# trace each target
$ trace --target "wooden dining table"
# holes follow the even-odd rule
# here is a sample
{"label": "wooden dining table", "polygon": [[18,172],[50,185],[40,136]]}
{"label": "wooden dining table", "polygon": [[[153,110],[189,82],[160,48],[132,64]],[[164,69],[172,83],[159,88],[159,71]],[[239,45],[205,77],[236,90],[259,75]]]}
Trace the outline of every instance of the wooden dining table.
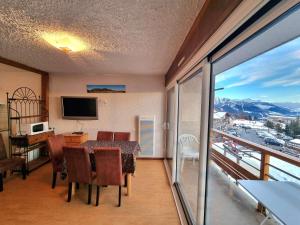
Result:
{"label": "wooden dining table", "polygon": [[136,168],[136,157],[139,153],[141,150],[139,143],[136,141],[103,141],[89,140],[81,144],[81,146],[86,147],[89,151],[92,168],[95,172],[96,166],[94,153],[94,149],[97,147],[118,147],[121,149],[122,165],[122,170],[126,177],[127,193],[128,197],[129,195],[130,197],[132,188],[131,189],[132,184],[131,180]]}

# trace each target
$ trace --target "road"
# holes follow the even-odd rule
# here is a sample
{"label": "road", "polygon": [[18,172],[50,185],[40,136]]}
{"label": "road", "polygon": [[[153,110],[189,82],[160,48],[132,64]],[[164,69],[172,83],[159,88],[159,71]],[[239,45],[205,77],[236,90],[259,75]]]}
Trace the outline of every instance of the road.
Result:
{"label": "road", "polygon": [[246,129],[239,127],[234,129],[237,133],[240,138],[265,146],[275,150],[277,150],[293,156],[300,157],[300,155],[298,151],[291,149],[285,146],[283,147],[277,146],[275,145],[265,144],[264,139],[258,136],[256,133],[257,130],[252,128],[253,129]]}

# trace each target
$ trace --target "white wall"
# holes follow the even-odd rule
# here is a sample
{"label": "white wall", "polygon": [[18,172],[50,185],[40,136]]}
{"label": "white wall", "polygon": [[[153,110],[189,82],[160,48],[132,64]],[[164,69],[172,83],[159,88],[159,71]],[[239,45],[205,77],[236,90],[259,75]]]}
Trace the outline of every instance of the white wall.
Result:
{"label": "white wall", "polygon": [[[7,129],[7,106],[6,93],[8,92],[11,98],[13,93],[18,87],[27,87],[32,89],[38,97],[41,93],[41,75],[31,72],[23,70],[10,66],[0,63],[0,129]],[[3,137],[6,145],[6,149],[8,152],[8,137],[7,132],[2,132]]]}
{"label": "white wall", "polygon": [[[82,129],[89,134],[89,139],[96,139],[97,130],[127,131],[131,132],[131,140],[137,140],[137,116],[155,116],[156,122],[156,126],[155,130],[156,134],[156,143],[155,156],[159,157],[163,157],[163,140],[164,94],[164,78],[160,76],[105,75],[84,75],[62,74],[50,74],[50,91],[49,95],[50,99],[50,126],[54,127],[56,133],[70,132]],[[99,120],[89,121],[82,120],[78,122],[73,120],[62,120],[60,96],[95,96],[99,98],[98,106]],[[121,84],[127,86],[127,93],[87,93],[86,84]]]}

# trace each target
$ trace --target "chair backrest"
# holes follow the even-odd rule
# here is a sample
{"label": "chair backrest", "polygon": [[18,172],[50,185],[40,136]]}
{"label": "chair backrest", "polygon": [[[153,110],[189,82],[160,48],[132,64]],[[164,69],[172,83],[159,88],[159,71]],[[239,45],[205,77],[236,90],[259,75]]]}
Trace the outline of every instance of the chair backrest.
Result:
{"label": "chair backrest", "polygon": [[130,132],[114,132],[114,141],[129,141],[130,139]]}
{"label": "chair backrest", "polygon": [[95,148],[94,151],[95,156],[96,164],[97,185],[121,185],[122,183],[122,167],[121,154],[121,150],[120,148],[112,147],[102,147],[100,148]]}
{"label": "chair backrest", "polygon": [[1,132],[0,135],[0,160],[7,159],[7,155],[5,146],[3,138]]}
{"label": "chair backrest", "polygon": [[190,147],[196,144],[199,144],[199,142],[195,136],[191,134],[183,134],[179,136],[179,143],[181,146],[182,147]]}
{"label": "chair backrest", "polygon": [[90,160],[88,151],[86,147],[68,146],[64,146],[63,149],[64,154],[66,161],[67,170],[69,182],[75,182],[87,184],[91,184],[92,182],[92,173]]}
{"label": "chair backrest", "polygon": [[48,138],[48,148],[54,170],[58,171],[62,170],[63,166],[64,156],[63,151],[63,147],[65,144],[64,136],[62,135],[53,135]]}
{"label": "chair backrest", "polygon": [[98,131],[97,136],[97,141],[113,141],[113,132],[109,131]]}

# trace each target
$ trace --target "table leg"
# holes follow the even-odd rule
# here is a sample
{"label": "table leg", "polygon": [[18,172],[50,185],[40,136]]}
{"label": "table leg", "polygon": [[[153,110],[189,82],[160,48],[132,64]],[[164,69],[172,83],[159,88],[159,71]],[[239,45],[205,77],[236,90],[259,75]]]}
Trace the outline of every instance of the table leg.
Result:
{"label": "table leg", "polygon": [[74,196],[76,191],[76,182],[73,182],[72,185],[72,196]]}
{"label": "table leg", "polygon": [[127,175],[127,196],[130,196],[131,194],[131,190],[132,190],[131,186],[132,184],[131,180],[132,178],[132,174],[130,173],[128,174]]}

